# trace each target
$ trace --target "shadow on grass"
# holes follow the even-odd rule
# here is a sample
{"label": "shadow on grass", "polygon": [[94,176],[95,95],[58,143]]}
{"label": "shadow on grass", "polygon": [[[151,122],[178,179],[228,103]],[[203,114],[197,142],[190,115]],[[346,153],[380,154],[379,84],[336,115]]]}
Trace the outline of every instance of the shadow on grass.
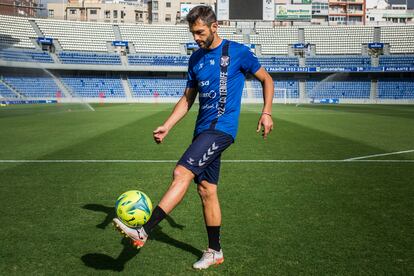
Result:
{"label": "shadow on grass", "polygon": [[98,253],[93,253],[82,255],[81,259],[86,266],[93,268],[97,270],[110,270],[119,272],[124,270],[124,267],[127,262],[137,255],[140,251],[138,248],[138,250],[131,245],[129,239],[123,238],[121,241],[123,248],[121,252],[117,258],[112,257],[104,254]]}
{"label": "shadow on grass", "polygon": [[[139,254],[140,250],[133,247],[128,239],[124,237],[121,241],[123,248],[120,254],[116,258],[100,253],[91,253],[83,255],[81,259],[86,266],[99,270],[123,271],[125,264],[134,257]],[[161,226],[156,226],[148,239],[165,243],[195,255],[198,259],[202,256],[202,251],[186,243],[177,240],[164,233]],[[104,229],[110,224],[115,216],[115,212],[114,208],[98,204],[85,204],[82,208],[98,212],[102,212],[106,214],[106,216],[102,223],[96,225],[97,228]],[[170,226],[181,230],[186,226],[176,223],[172,217],[167,216],[166,219]]]}

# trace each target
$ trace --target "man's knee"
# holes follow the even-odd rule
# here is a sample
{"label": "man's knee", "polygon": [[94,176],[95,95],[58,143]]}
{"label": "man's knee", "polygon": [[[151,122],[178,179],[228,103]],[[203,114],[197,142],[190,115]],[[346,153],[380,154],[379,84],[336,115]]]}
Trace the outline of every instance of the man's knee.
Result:
{"label": "man's knee", "polygon": [[173,179],[178,181],[181,180],[187,180],[191,181],[194,177],[194,174],[189,170],[183,166],[179,165],[177,165],[174,170],[173,173]]}
{"label": "man's knee", "polygon": [[217,195],[217,186],[214,184],[208,183],[207,181],[203,181],[197,186],[197,190],[199,195],[203,202],[210,200],[213,198],[215,198]]}

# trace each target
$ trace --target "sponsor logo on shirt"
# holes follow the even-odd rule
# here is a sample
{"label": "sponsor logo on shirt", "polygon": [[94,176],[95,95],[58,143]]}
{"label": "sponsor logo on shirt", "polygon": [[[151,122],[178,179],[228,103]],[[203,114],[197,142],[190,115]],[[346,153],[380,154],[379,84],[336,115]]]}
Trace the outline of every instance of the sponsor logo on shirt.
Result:
{"label": "sponsor logo on shirt", "polygon": [[215,98],[217,93],[213,90],[209,91],[211,92],[204,93],[200,93],[199,96],[201,98],[211,98],[211,99]]}
{"label": "sponsor logo on shirt", "polygon": [[198,84],[199,87],[208,86],[210,84],[209,80],[204,80],[206,81],[199,81]]}
{"label": "sponsor logo on shirt", "polygon": [[201,110],[212,109],[217,109],[218,104],[216,103],[214,104],[206,104],[202,106],[201,105]]}

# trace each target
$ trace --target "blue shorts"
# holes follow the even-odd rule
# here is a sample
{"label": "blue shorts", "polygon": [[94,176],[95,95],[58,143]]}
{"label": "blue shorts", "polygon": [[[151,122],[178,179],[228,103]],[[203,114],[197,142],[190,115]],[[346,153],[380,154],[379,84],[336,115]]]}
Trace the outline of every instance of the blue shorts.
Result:
{"label": "blue shorts", "polygon": [[232,136],[223,132],[215,130],[206,130],[195,137],[192,143],[185,152],[176,165],[181,165],[188,169],[196,175],[194,180],[198,185],[204,180],[213,184],[218,184],[219,177],[221,158],[221,153],[231,145],[234,141]]}

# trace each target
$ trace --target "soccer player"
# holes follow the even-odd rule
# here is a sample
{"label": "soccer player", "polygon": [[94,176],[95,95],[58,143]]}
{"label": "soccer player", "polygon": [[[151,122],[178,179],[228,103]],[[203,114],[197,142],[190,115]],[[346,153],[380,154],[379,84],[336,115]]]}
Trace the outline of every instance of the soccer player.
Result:
{"label": "soccer player", "polygon": [[193,53],[189,61],[187,86],[184,93],[165,122],[153,131],[153,136],[156,143],[162,143],[169,132],[187,113],[193,104],[198,93],[199,99],[199,110],[192,143],[185,152],[175,167],[171,184],[159,203],[154,209],[151,218],[143,227],[136,229],[128,227],[115,217],[114,224],[118,230],[130,238],[137,249],[144,245],[153,228],[169,214],[182,200],[191,182],[195,181],[201,199],[208,238],[208,248],[204,253],[200,260],[193,264],[193,268],[200,269],[205,269],[212,265],[221,264],[224,260],[220,242],[221,211],[217,191],[219,177],[221,153],[233,143],[237,132],[242,93],[246,73],[252,74],[262,83],[264,100],[264,105],[257,126],[257,133],[263,128],[262,134],[265,139],[273,128],[272,113],[272,105],[274,90],[272,78],[260,64],[257,58],[248,47],[235,42],[223,39],[218,36],[218,25],[215,13],[209,6],[195,6],[187,16],[190,30],[200,49]]}

